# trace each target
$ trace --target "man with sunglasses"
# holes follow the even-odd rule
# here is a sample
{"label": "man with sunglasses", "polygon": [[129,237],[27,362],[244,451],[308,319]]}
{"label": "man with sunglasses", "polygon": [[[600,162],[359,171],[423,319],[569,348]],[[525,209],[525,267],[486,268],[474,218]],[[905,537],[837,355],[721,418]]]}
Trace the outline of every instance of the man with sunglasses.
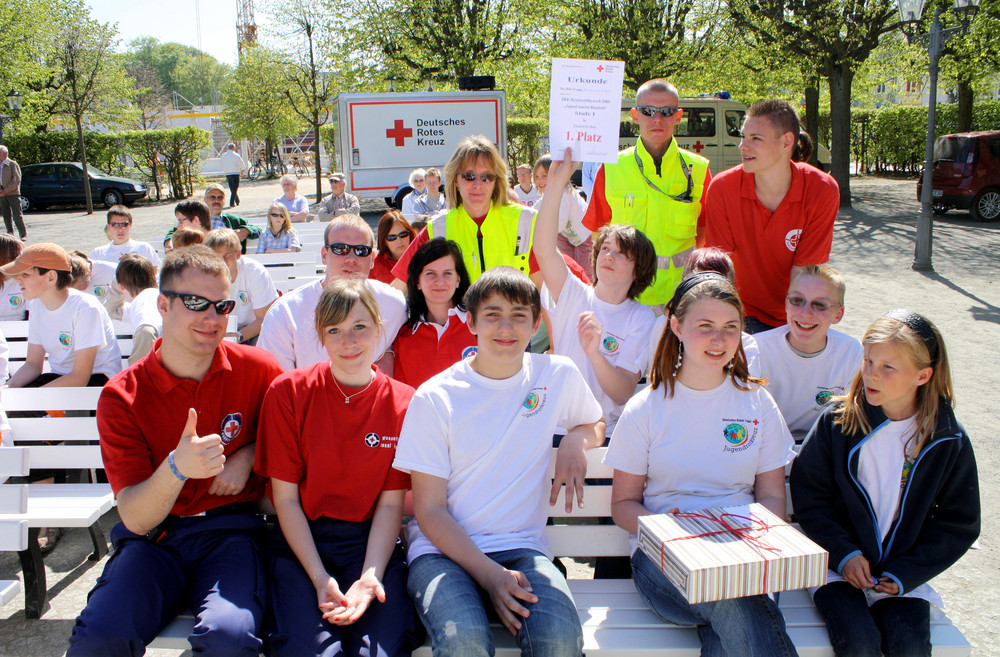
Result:
{"label": "man with sunglasses", "polygon": [[375,351],[376,363],[382,371],[391,377],[394,356],[390,348],[400,328],[406,320],[406,300],[401,292],[386,284],[368,277],[373,265],[374,234],[367,223],[357,215],[347,214],[332,220],[327,227],[324,236],[325,246],[321,248],[322,259],[327,268],[325,278],[298,288],[280,298],[271,306],[262,323],[257,346],[270,352],[285,371],[329,360],[329,354],[321,343],[315,327],[315,310],[321,294],[328,284],[339,278],[363,280],[377,302],[383,322]]}
{"label": "man with sunglasses", "polygon": [[67,655],[129,656],[140,653],[174,617],[178,608],[190,606],[197,616],[196,631],[188,638],[195,652],[216,655],[257,655],[261,648],[258,632],[264,609],[266,573],[260,553],[266,526],[256,511],[265,481],[252,472],[261,402],[270,383],[282,371],[269,353],[224,341],[228,314],[233,310],[228,269],[220,257],[201,245],[171,251],[162,266],[158,309],[163,318],[163,333],[145,358],[109,381],[100,397],[97,414],[103,459],[122,521],[110,533],[115,549],[75,626]]}
{"label": "man with sunglasses", "polygon": [[685,258],[694,247],[702,215],[702,196],[711,178],[707,158],[680,148],[673,136],[674,128],[683,117],[677,90],[663,79],[646,81],[637,91],[636,107],[631,110],[631,117],[639,125],[640,137],[635,146],[620,152],[617,162],[603,164],[596,174],[592,195],[582,223],[593,232],[610,223],[630,224],[643,232],[654,244],[657,257],[657,272],[653,284],[638,298],[642,303],[657,307],[667,303],[681,279]]}
{"label": "man with sunglasses", "polygon": [[346,175],[338,171],[330,175],[329,181],[332,193],[323,200],[318,209],[318,221],[326,222],[336,217],[347,214],[360,215],[360,203],[357,196],[346,193]]}
{"label": "man with sunglasses", "polygon": [[123,205],[114,205],[107,211],[107,221],[105,231],[111,239],[110,243],[94,248],[90,256],[91,261],[101,261],[117,263],[123,255],[135,253],[144,256],[157,268],[161,265],[161,261],[158,255],[149,243],[135,240],[130,237],[133,220],[131,211]]}

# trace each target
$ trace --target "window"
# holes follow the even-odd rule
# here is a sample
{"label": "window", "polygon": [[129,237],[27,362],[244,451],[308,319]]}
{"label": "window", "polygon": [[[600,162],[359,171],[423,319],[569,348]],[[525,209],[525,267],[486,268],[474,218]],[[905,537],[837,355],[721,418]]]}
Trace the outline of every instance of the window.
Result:
{"label": "window", "polygon": [[708,108],[683,108],[683,116],[681,122],[675,127],[674,134],[680,137],[712,137],[716,135],[715,116],[715,109],[710,107]]}

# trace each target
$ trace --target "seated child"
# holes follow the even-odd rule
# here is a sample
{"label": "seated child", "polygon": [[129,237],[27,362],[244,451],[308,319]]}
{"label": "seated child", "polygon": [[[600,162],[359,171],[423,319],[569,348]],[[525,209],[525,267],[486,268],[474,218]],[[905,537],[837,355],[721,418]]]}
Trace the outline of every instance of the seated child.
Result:
{"label": "seated child", "polygon": [[981,513],[977,467],[970,438],[953,413],[954,396],[946,350],[941,335],[931,322],[916,313],[897,309],[876,320],[863,335],[863,361],[848,390],[815,422],[788,477],[797,520],[806,535],[830,552],[828,583],[814,591],[814,601],[827,626],[836,657],[916,656],[930,656],[930,604],[944,606],[939,595],[927,584],[963,556],[980,533]]}
{"label": "seated child", "polygon": [[162,334],[163,320],[156,305],[159,295],[156,278],[156,269],[151,261],[138,254],[127,254],[121,257],[116,273],[116,282],[126,300],[123,312],[123,321],[131,326],[133,335],[133,348],[129,360],[130,366],[148,354],[156,338]]}
{"label": "seated child", "polygon": [[761,376],[768,380],[768,390],[778,405],[790,430],[798,442],[802,440],[833,396],[843,396],[861,365],[863,350],[859,340],[830,328],[842,319],[845,309],[844,302],[845,282],[835,270],[825,265],[810,265],[803,268],[792,278],[785,302],[787,325],[754,335],[760,351]]}
{"label": "seated child", "polygon": [[[469,327],[477,338],[478,352],[433,377],[417,389],[403,422],[394,467],[411,474],[415,519],[407,526],[409,574],[408,590],[431,637],[433,654],[485,654],[493,649],[493,637],[483,600],[489,600],[504,626],[516,637],[523,655],[581,657],[583,643],[581,623],[567,583],[553,563],[544,527],[548,516],[547,504],[554,504],[560,487],[566,483],[566,510],[570,511],[575,486],[585,478],[585,449],[602,444],[605,432],[600,407],[576,367],[565,357],[524,353],[531,336],[538,327],[541,312],[539,294],[527,276],[508,266],[489,268],[469,289],[465,297]],[[553,432],[557,424],[570,428],[560,444],[554,484],[548,475]]]}
{"label": "seated child", "polygon": [[240,342],[255,346],[263,319],[271,305],[277,300],[279,295],[269,274],[261,263],[241,254],[241,244],[235,231],[228,228],[221,228],[210,231],[205,237],[205,245],[213,250],[225,261],[230,272],[231,287],[230,296],[236,301],[237,337]]}

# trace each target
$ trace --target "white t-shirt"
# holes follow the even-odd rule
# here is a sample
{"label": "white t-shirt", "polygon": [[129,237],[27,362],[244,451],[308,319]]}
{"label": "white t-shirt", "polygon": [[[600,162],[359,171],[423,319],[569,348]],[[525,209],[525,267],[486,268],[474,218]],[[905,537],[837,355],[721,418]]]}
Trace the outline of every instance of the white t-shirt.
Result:
{"label": "white t-shirt", "polygon": [[92,373],[111,376],[121,370],[121,356],[112,322],[106,310],[96,298],[71,288],[67,299],[57,310],[49,311],[39,299],[30,300],[29,308],[28,343],[43,346],[52,372],[61,376],[72,372],[75,350],[98,346]]}
{"label": "white t-shirt", "polygon": [[728,378],[712,390],[693,390],[676,381],[673,397],[666,397],[663,384],[656,389],[648,387],[638,393],[628,402],[611,439],[604,463],[618,470],[647,477],[642,505],[654,513],[664,513],[675,507],[683,511],[748,504],[755,501],[753,488],[756,475],[786,466],[794,457],[792,438],[773,399],[763,388],[737,389]]}
{"label": "white t-shirt", "polygon": [[538,191],[534,184],[532,184],[530,190],[528,192],[524,192],[520,184],[518,182],[513,188],[518,198],[519,202],[530,207],[536,207],[542,195]]}
{"label": "white t-shirt", "polygon": [[237,277],[231,286],[230,297],[236,301],[237,328],[242,328],[256,319],[254,310],[264,308],[279,298],[275,285],[265,267],[259,262],[243,255],[237,262]]}
{"label": "white t-shirt", "polygon": [[227,149],[220,157],[223,172],[227,175],[235,175],[240,174],[245,167],[243,160],[238,153]]}
{"label": "white t-shirt", "polygon": [[549,288],[544,284],[541,293],[541,301],[549,316],[552,332],[551,337],[554,353],[569,357],[580,370],[594,395],[601,405],[609,436],[624,407],[614,402],[602,389],[592,366],[581,345],[577,328],[579,317],[583,312],[593,311],[602,328],[600,352],[612,365],[630,372],[641,372],[655,318],[653,311],[637,301],[628,299],[619,304],[611,304],[598,299],[593,288],[571,275],[567,275],[557,304],[553,302]]}
{"label": "white t-shirt", "polygon": [[90,258],[92,261],[97,260],[103,261],[117,265],[122,255],[135,253],[143,256],[152,262],[153,265],[158,268],[161,264],[160,258],[153,248],[149,243],[131,239],[122,245],[117,245],[112,242],[95,248],[92,252]]}
{"label": "white t-shirt", "polygon": [[0,294],[0,321],[19,321],[25,319],[26,306],[21,287],[13,277],[9,277],[3,284]]}
{"label": "white t-shirt", "polygon": [[[548,515],[548,498],[551,485],[548,469],[552,453],[552,438],[556,425],[571,426],[595,422],[602,416],[600,408],[576,367],[565,357],[525,353],[521,370],[511,378],[500,380],[485,378],[474,371],[467,361],[461,361],[419,386],[405,417],[393,467],[406,472],[415,471],[446,479],[448,511],[481,551],[487,553],[518,548],[531,548],[552,557],[544,528]],[[422,533],[415,518],[407,525],[408,561],[424,554],[441,552]]]}
{"label": "white t-shirt", "polygon": [[116,275],[117,263],[91,259],[91,275],[89,291],[103,304],[107,303],[113,292],[116,281]]}
{"label": "white t-shirt", "polygon": [[[753,335],[743,332],[740,337],[746,359],[750,377],[761,378],[758,343]],[[668,319],[665,314],[657,317],[651,332],[651,339],[648,352],[646,356],[646,360],[643,364],[643,372],[648,373],[651,368],[661,336],[668,325]]]}
{"label": "white t-shirt", "polygon": [[760,351],[760,362],[761,374],[768,379],[768,390],[775,399],[792,434],[800,439],[806,435],[833,396],[845,394],[859,369],[863,358],[863,346],[857,339],[832,329],[827,332],[827,344],[823,351],[812,357],[804,357],[796,353],[787,341],[788,327],[783,326],[756,335]]}
{"label": "white t-shirt", "polygon": [[[324,280],[302,286],[279,298],[268,311],[262,324],[257,346],[271,353],[285,371],[329,360],[329,356],[319,339],[315,326],[315,310],[324,288]],[[365,279],[365,283],[374,296],[383,319],[382,332],[372,360],[377,360],[393,342],[399,329],[406,320],[406,299],[400,291],[374,279]]]}
{"label": "white t-shirt", "polygon": [[0,330],[0,386],[6,381],[9,376],[9,347],[5,337]]}
{"label": "white t-shirt", "polygon": [[144,324],[155,328],[158,335],[162,334],[163,319],[157,307],[157,301],[159,294],[158,287],[143,289],[131,302],[127,302],[124,306],[122,320],[131,326],[134,334]]}
{"label": "white t-shirt", "polygon": [[[567,185],[563,190],[563,194],[559,208],[559,221],[558,225],[559,233],[575,246],[582,244],[591,236],[591,231],[584,226],[582,221],[587,207],[587,202],[573,186]],[[541,207],[542,196],[533,205],[536,209]]]}

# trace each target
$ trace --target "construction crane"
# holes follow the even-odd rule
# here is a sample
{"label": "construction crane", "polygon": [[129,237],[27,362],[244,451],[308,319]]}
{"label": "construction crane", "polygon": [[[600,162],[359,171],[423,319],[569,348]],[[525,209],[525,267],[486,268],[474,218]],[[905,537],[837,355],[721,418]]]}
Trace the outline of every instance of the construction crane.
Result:
{"label": "construction crane", "polygon": [[250,47],[257,44],[257,28],[254,18],[253,0],[237,0],[237,22],[238,50],[240,57]]}

